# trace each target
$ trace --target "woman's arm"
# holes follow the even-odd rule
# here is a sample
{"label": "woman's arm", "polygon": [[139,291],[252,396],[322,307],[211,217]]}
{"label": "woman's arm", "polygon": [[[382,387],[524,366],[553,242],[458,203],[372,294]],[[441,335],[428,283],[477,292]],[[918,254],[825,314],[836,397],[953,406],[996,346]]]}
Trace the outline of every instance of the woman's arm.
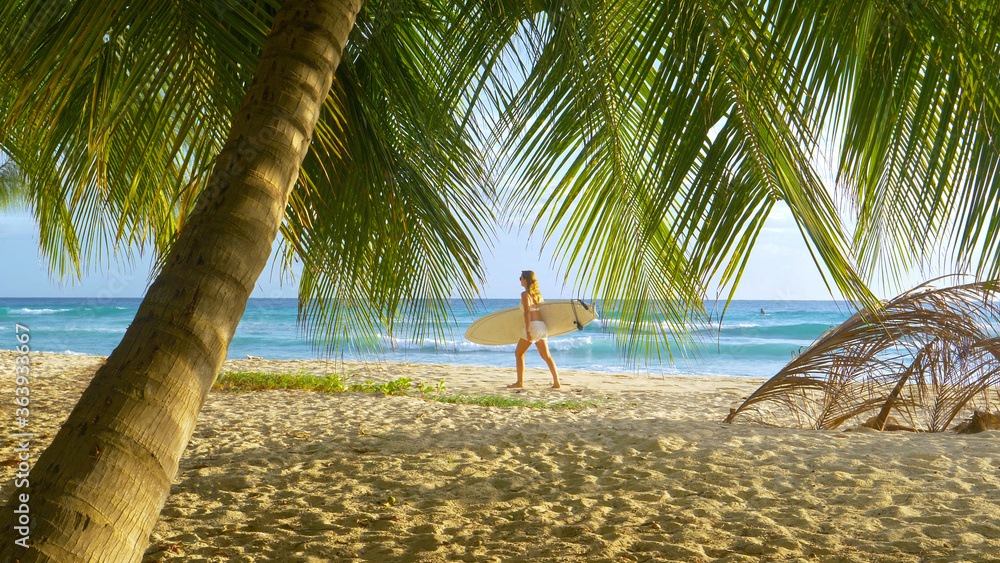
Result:
{"label": "woman's arm", "polygon": [[527,292],[522,292],[521,297],[521,306],[523,313],[524,317],[525,329],[525,333],[529,342],[533,341],[532,340],[530,332],[530,319],[531,313],[527,296]]}

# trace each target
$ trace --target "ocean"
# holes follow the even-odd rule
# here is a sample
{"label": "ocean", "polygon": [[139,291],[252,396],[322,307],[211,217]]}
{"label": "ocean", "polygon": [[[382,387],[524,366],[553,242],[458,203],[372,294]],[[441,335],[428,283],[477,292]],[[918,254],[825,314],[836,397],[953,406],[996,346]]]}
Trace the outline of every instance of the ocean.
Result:
{"label": "ocean", "polygon": [[[720,325],[693,328],[694,345],[674,346],[672,361],[650,363],[625,361],[612,335],[617,319],[598,319],[579,332],[551,339],[548,343],[559,368],[650,375],[719,375],[770,377],[826,330],[846,320],[851,313],[843,304],[832,301],[733,301]],[[30,328],[32,351],[108,356],[117,345],[139,306],[140,299],[70,298],[0,298],[0,334],[8,334],[6,346],[0,337],[0,347],[13,349],[15,323]],[[499,347],[482,346],[463,340],[464,331],[477,317],[518,304],[517,299],[492,299],[483,301],[479,310],[468,312],[460,301],[453,302],[454,317],[450,336],[441,341],[426,339],[417,342],[398,335],[393,339],[383,338],[383,352],[345,352],[336,359],[401,361],[405,362],[514,367],[513,346]],[[296,299],[251,299],[228,352],[229,359],[240,359],[250,355],[271,359],[320,359],[325,357],[313,343],[303,338],[297,323]],[[534,347],[526,355],[527,368],[545,368]]]}

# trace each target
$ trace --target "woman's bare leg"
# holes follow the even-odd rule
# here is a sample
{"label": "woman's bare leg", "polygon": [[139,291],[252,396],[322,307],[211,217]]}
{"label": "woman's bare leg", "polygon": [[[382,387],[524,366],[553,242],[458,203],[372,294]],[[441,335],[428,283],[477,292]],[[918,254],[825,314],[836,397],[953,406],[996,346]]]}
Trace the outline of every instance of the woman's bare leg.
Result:
{"label": "woman's bare leg", "polygon": [[[561,387],[558,376],[556,365],[549,351],[546,340],[539,340],[535,342],[540,355],[548,366],[553,378],[553,383],[552,388],[559,388]],[[523,358],[522,360],[522,366],[523,364]]]}
{"label": "woman's bare leg", "polygon": [[524,362],[524,354],[530,346],[530,343],[525,339],[520,339],[515,350],[515,355],[517,379],[516,383],[506,386],[509,388],[523,388]]}

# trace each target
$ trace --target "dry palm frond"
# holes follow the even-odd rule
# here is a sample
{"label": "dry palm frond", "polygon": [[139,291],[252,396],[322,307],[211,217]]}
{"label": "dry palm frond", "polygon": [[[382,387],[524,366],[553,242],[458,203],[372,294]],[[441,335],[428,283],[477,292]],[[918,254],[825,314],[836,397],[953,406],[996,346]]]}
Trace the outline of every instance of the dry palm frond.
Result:
{"label": "dry palm frond", "polygon": [[788,419],[815,429],[835,429],[851,419],[880,430],[893,426],[936,432],[945,430],[961,413],[988,405],[988,390],[1000,383],[1000,311],[996,300],[997,282],[981,282],[940,289],[925,284],[884,303],[883,311],[863,309],[821,337],[751,395],[740,407],[731,411],[726,421],[745,420],[770,423]]}

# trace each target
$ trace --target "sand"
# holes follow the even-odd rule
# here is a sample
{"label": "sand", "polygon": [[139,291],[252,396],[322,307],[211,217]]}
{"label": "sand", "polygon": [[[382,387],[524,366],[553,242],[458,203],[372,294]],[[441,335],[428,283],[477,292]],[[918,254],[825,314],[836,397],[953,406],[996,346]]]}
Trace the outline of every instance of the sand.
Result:
{"label": "sand", "polygon": [[[743,378],[654,377],[568,372],[561,374],[565,389],[553,391],[546,371],[529,370],[523,392],[507,390],[513,370],[412,364],[346,365],[355,378],[383,381],[405,376],[432,385],[443,379],[448,393],[505,395],[547,401],[578,399],[598,404],[578,409],[507,408],[441,404],[417,396],[391,397],[363,393],[319,394],[301,390],[210,394],[144,561],[581,561],[982,561],[1000,558],[1000,452],[996,431],[973,435],[819,431],[722,424],[725,415],[763,381]],[[35,354],[32,389],[34,433],[50,439],[102,358]],[[326,373],[346,368],[331,362],[229,361],[225,368]],[[12,354],[0,355],[4,397],[11,397]],[[4,439],[0,461],[13,456],[11,439]],[[13,468],[3,466],[3,489],[9,491]],[[3,418],[10,418],[9,401],[4,400]]]}

